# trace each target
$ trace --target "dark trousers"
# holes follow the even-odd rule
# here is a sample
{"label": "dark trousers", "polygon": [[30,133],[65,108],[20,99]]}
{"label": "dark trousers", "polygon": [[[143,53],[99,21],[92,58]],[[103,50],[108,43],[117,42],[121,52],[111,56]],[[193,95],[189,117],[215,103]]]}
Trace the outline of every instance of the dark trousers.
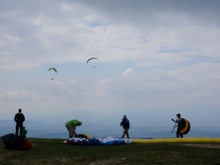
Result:
{"label": "dark trousers", "polygon": [[128,129],[124,129],[124,131],[122,137],[123,139],[125,135],[126,135],[129,140],[129,136]]}
{"label": "dark trousers", "polygon": [[180,135],[181,138],[183,138],[183,134],[181,132],[180,134],[179,127],[176,132],[176,136],[178,139]]}
{"label": "dark trousers", "polygon": [[[22,133],[23,123],[17,123],[16,126],[16,131],[15,135],[19,136],[18,135],[18,130],[21,136]],[[19,129],[20,129],[20,130],[19,131]]]}

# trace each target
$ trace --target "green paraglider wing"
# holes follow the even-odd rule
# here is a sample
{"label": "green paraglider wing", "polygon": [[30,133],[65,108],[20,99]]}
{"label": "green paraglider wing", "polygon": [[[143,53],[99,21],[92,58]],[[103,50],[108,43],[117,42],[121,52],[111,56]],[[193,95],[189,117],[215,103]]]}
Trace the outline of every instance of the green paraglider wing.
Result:
{"label": "green paraglider wing", "polygon": [[49,68],[49,71],[54,70],[57,74],[57,70],[54,68]]}

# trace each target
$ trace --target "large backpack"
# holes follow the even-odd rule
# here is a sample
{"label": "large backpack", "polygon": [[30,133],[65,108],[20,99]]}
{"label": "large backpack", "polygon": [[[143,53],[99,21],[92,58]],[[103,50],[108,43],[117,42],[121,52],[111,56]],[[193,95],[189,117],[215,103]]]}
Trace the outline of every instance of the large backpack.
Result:
{"label": "large backpack", "polygon": [[17,136],[12,133],[10,134],[8,134],[1,137],[3,138],[1,138],[5,146],[5,149],[11,149],[15,150],[28,149],[32,147],[32,145],[30,141],[26,139],[24,138],[26,137],[21,136]]}
{"label": "large backpack", "polygon": [[182,117],[182,121],[181,124],[179,128],[180,131],[178,131],[182,134],[187,134],[190,130],[190,125],[189,121],[183,118]]}
{"label": "large backpack", "polygon": [[5,145],[5,149],[12,149],[16,150],[23,149],[24,141],[25,143],[25,138],[21,136],[17,136],[11,133],[12,134],[9,134],[2,136],[2,140]]}

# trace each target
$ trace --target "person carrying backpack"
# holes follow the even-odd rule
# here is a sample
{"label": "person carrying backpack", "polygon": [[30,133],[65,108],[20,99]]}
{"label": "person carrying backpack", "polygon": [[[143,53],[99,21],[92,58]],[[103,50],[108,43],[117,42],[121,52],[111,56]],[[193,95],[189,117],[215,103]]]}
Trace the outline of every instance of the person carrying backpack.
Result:
{"label": "person carrying backpack", "polygon": [[23,127],[22,132],[22,136],[26,138],[27,130],[26,131],[25,127]]}
{"label": "person carrying backpack", "polygon": [[177,116],[177,119],[175,120],[173,119],[171,120],[178,124],[176,133],[176,137],[179,138],[179,135],[182,139],[183,138],[183,134],[181,133],[180,133],[183,122],[183,119],[181,118],[181,114],[178,113],[176,116]]}

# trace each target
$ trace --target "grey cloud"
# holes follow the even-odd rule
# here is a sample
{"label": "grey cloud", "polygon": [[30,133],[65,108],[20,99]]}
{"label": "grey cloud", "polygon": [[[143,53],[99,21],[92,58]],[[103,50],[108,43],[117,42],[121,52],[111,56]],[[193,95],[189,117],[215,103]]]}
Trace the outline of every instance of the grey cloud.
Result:
{"label": "grey cloud", "polygon": [[201,23],[205,21],[209,22],[212,21],[219,24],[220,23],[220,19],[218,16],[220,13],[219,9],[220,3],[218,0],[209,0],[211,1],[203,0],[189,0],[185,1],[179,0],[168,0],[164,1],[158,0],[136,0],[138,1],[130,0],[119,1],[115,0],[107,1],[97,0],[93,1],[85,0],[80,3],[85,3],[103,13],[104,13],[113,19],[119,22],[122,22],[132,20],[133,22],[146,20],[146,18],[153,22],[154,22],[156,12],[157,13],[170,13],[174,15],[178,13],[179,15],[184,14],[189,15],[187,16],[195,19],[193,20]]}
{"label": "grey cloud", "polygon": [[[88,1],[83,1],[27,1],[29,2],[21,1],[13,3],[10,1],[1,1],[3,10],[1,10],[0,25],[0,34],[1,56],[4,57],[0,62],[2,68],[10,68],[15,69],[33,67],[38,67],[45,63],[57,63],[69,61],[84,61],[89,57],[101,54],[103,61],[134,60],[139,67],[150,64],[154,65],[162,65],[172,63],[179,63],[189,61],[196,55],[207,56],[211,58],[218,58],[219,47],[217,43],[219,42],[219,28],[206,23],[207,19],[203,17],[207,12],[213,16],[210,20],[217,20],[219,17],[215,14],[220,11],[216,9],[219,5],[219,1],[129,1]],[[103,24],[96,27],[91,25],[99,19]],[[198,23],[199,17],[203,20],[202,25]],[[61,8],[65,4],[69,9]],[[199,15],[198,19],[194,19]]]}
{"label": "grey cloud", "polygon": [[[21,1],[1,1],[0,33],[2,34],[0,39],[1,51],[1,55],[5,57],[1,62],[1,67],[6,68],[24,68],[31,67],[30,61],[34,61],[32,66],[37,67],[44,63],[74,61],[84,61],[84,58],[98,54],[102,54],[103,58],[107,61],[114,61],[127,59],[134,60],[141,65],[146,64],[146,61],[153,61],[154,64],[159,64],[185,61],[191,59],[187,56],[195,52],[206,56],[218,58],[216,54],[219,49],[218,44],[206,44],[211,42],[218,43],[219,31],[214,27],[210,28],[206,22],[202,22],[202,28],[196,23],[198,19],[189,19],[197,14],[201,17],[203,21],[207,21],[203,16],[203,12],[209,11],[213,17],[207,20],[219,19],[215,13],[220,11],[215,9],[219,6],[218,1],[188,1],[119,1],[84,1]],[[186,49],[186,52],[178,52],[168,53],[161,54],[160,50],[164,47],[167,49],[182,50]],[[92,27],[92,24],[98,20],[101,20],[101,27]],[[61,6],[65,4],[71,10],[66,10]]]}
{"label": "grey cloud", "polygon": [[9,90],[4,90],[0,89],[0,100],[3,101],[32,101],[36,98],[35,97],[34,93],[30,92],[26,90],[13,90],[7,91]]}
{"label": "grey cloud", "polygon": [[[220,89],[218,85],[220,78],[218,74],[220,68],[219,64],[203,63],[199,64],[193,65],[189,67],[179,68],[175,68],[177,69],[169,71],[159,70],[155,70],[151,73],[131,74],[124,76],[122,76],[112,80],[108,79],[100,81],[98,86],[111,96],[111,95],[115,96],[119,96],[123,98],[131,98],[129,97],[147,99],[158,97],[158,98],[165,97],[165,99],[168,94],[171,97],[181,97],[186,96],[192,99],[199,98],[205,99],[210,96],[214,97],[218,95]],[[212,102],[211,98],[208,102]]]}

